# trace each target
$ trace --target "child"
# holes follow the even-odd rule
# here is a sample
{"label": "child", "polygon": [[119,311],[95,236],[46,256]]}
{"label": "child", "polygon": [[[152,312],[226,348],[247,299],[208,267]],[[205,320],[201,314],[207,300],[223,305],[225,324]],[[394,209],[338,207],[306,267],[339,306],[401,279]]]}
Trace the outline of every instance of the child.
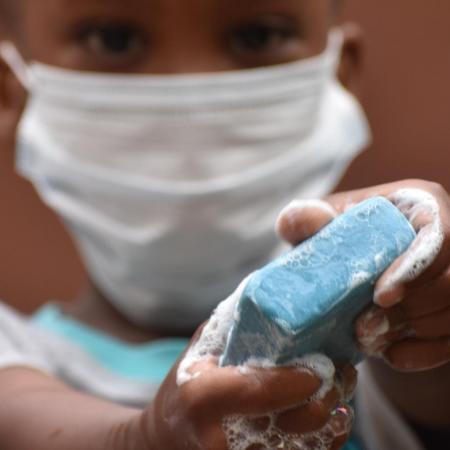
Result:
{"label": "child", "polygon": [[[193,331],[248,273],[265,263],[280,250],[272,229],[278,209],[291,198],[321,196],[331,191],[351,160],[367,143],[367,128],[361,111],[353,97],[335,82],[336,70],[349,89],[357,82],[358,51],[354,34],[334,29],[336,3],[331,0],[222,1],[218,0],[76,0],[0,0],[5,16],[2,77],[2,114],[5,120],[24,109],[18,130],[18,167],[35,185],[44,200],[59,213],[71,231],[89,271],[93,283],[82,299],[69,307],[50,303],[28,321],[3,305],[0,316],[0,448],[19,450],[140,449],[342,448],[350,432],[351,411],[346,402],[354,389],[355,377],[352,367],[334,368],[328,360],[316,358],[314,364],[282,368],[219,368],[217,362],[225,326],[215,317],[195,335],[186,359],[180,358]],[[292,244],[304,240],[351,204],[373,195],[386,195],[406,213],[420,234],[412,249],[378,281],[375,306],[355,326],[362,346],[370,353],[381,355],[399,370],[417,371],[442,366],[449,361],[448,238],[450,204],[446,192],[431,183],[409,181],[330,197],[326,202],[299,202],[286,209],[277,223],[280,234]],[[448,405],[437,406],[435,398],[449,396],[447,366],[409,379],[429,387],[432,378],[435,395],[421,395],[421,406],[394,397],[401,413],[425,426],[448,426]],[[391,407],[389,419],[395,416],[400,444],[383,443],[384,429],[375,434],[370,411],[357,411],[368,449],[399,448],[411,437]],[[195,358],[196,350],[211,338],[217,345]],[[27,102],[20,106],[21,84],[28,90]],[[248,427],[236,438],[236,426]],[[385,375],[395,383],[395,374]]]}

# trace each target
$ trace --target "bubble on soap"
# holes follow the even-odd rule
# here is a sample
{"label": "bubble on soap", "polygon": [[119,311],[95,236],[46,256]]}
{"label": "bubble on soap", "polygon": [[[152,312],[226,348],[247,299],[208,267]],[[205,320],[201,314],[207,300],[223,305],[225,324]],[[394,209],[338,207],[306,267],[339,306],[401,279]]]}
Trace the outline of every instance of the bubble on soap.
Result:
{"label": "bubble on soap", "polygon": [[[395,285],[413,280],[423,273],[433,262],[439,253],[442,247],[444,239],[443,227],[440,215],[440,207],[435,197],[426,191],[419,189],[403,189],[394,193],[390,198],[394,205],[402,212],[417,231],[418,235],[415,241],[410,248],[406,257],[401,264],[390,276],[386,281],[383,290],[391,290]],[[416,223],[420,217],[424,215],[428,217],[428,221],[425,225]],[[379,296],[381,292],[377,292],[377,297]]]}
{"label": "bubble on soap", "polygon": [[[287,450],[328,450],[334,441],[339,436],[349,433],[353,422],[354,417],[353,410],[348,405],[340,405],[333,413],[328,423],[320,430],[302,435],[289,433],[284,432],[276,426],[276,421],[279,413],[272,413],[261,418],[237,416],[231,416],[224,419],[223,424],[223,430],[226,436],[229,450],[272,450],[277,448]],[[264,423],[264,427],[254,425]],[[266,419],[264,422],[260,419]]]}
{"label": "bubble on soap", "polygon": [[[282,265],[287,269],[297,272],[304,268],[311,269],[317,266],[325,265],[332,257],[332,253],[325,254],[318,252],[316,246],[310,241],[305,241],[302,246],[288,253],[282,262]],[[331,235],[327,229],[323,229],[320,233],[320,237],[323,239],[331,238]],[[332,238],[336,246],[340,244],[339,236],[333,236]]]}

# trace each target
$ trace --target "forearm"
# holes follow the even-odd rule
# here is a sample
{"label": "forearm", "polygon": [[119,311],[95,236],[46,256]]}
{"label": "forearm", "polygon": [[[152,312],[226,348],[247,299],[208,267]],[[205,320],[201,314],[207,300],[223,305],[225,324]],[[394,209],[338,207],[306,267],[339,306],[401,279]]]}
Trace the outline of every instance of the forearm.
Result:
{"label": "forearm", "polygon": [[446,400],[450,398],[450,364],[437,369],[423,372],[413,373],[401,373],[392,369],[382,362],[377,360],[370,360],[370,366],[377,382],[387,396],[394,405],[404,416],[418,424],[430,427],[438,427],[443,428],[450,427],[450,402]]}
{"label": "forearm", "polygon": [[137,410],[127,408],[73,391],[62,383],[39,372],[24,368],[0,370],[0,449],[5,450],[127,450],[149,450],[144,443],[140,425],[142,413]]}

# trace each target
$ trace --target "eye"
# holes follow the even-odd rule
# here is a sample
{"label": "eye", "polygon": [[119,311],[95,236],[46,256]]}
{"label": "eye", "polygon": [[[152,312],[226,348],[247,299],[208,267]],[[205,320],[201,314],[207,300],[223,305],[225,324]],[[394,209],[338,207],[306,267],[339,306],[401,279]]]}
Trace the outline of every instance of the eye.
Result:
{"label": "eye", "polygon": [[251,55],[268,53],[282,50],[292,42],[296,36],[296,31],[294,26],[290,20],[276,17],[260,19],[240,26],[231,31],[229,39],[231,47],[233,51],[241,55]]}
{"label": "eye", "polygon": [[145,40],[139,30],[132,25],[122,24],[108,23],[86,26],[80,34],[80,38],[84,47],[90,52],[99,57],[120,61],[132,59],[138,55],[145,45]]}

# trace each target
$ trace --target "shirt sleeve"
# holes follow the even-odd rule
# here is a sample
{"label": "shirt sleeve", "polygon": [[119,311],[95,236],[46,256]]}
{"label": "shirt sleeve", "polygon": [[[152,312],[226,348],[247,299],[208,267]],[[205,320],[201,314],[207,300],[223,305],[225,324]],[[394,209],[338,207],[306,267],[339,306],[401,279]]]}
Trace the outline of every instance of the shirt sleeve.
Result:
{"label": "shirt sleeve", "polygon": [[0,302],[0,369],[21,366],[30,367],[53,375],[55,371],[52,355],[52,337],[36,326],[26,317],[17,312],[5,304]]}

